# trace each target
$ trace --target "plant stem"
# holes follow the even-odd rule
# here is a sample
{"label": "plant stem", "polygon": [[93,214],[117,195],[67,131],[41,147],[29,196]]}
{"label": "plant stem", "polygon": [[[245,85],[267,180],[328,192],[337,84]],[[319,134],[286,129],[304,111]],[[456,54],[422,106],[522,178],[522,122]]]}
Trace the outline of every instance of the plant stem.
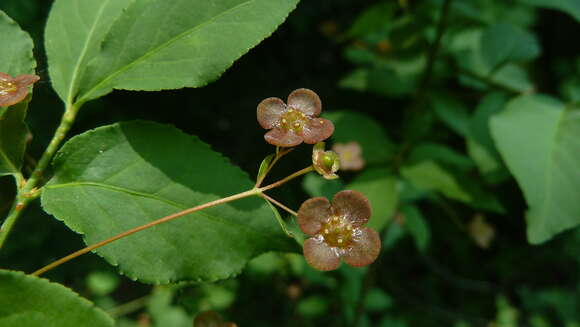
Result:
{"label": "plant stem", "polygon": [[309,166],[290,175],[272,184],[259,188],[254,188],[240,193],[216,200],[194,207],[169,215],[148,223],[126,231],[99,242],[86,247],[62,258],[32,273],[32,275],[37,276],[77,257],[117,240],[133,234],[160,224],[165,223],[188,214],[221,204],[244,198],[251,196],[261,196],[264,191],[277,187],[297,177],[314,170],[313,166]]}
{"label": "plant stem", "polygon": [[313,166],[309,166],[298,171],[276,182],[263,187],[259,188],[260,192],[263,192],[277,187],[299,176],[306,174],[306,173],[314,171],[314,167]]}
{"label": "plant stem", "polygon": [[436,28],[436,34],[435,39],[432,45],[428,54],[427,62],[425,71],[419,87],[419,89],[416,95],[419,100],[423,98],[428,88],[433,75],[433,71],[436,59],[441,46],[441,42],[445,29],[447,25],[447,20],[451,5],[453,0],[445,0],[442,6],[440,19]]}
{"label": "plant stem", "polygon": [[107,313],[113,317],[113,318],[117,318],[125,315],[130,314],[142,308],[147,305],[151,296],[147,295],[142,297],[141,297],[126,303],[122,304],[107,311]]}
{"label": "plant stem", "polygon": [[16,177],[18,186],[19,183],[18,191],[14,205],[0,228],[0,250],[4,244],[14,225],[27,205],[37,196],[30,196],[38,193],[34,191],[42,179],[43,174],[46,168],[70,129],[74,121],[80,107],[72,104],[67,104],[66,108],[59,125],[52,139],[37,164],[28,181],[24,181],[21,174]]}
{"label": "plant stem", "polygon": [[262,192],[261,196],[270,202],[274,204],[283,209],[289,213],[294,216],[298,216],[297,212],[294,211],[289,208],[278,201],[267,195],[263,193]]}

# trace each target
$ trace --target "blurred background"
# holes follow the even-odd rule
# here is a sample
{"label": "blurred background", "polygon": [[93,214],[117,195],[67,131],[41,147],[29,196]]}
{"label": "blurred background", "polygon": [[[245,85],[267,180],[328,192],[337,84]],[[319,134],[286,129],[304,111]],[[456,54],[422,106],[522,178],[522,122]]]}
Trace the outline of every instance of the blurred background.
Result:
{"label": "blurred background", "polygon": [[[274,191],[273,196],[295,210],[310,196],[331,196],[340,189],[351,188],[364,192],[373,203],[375,226],[383,237],[383,250],[377,262],[368,267],[356,269],[344,265],[335,272],[321,273],[308,267],[300,254],[267,253],[253,260],[238,278],[213,284],[153,286],[130,281],[96,255],[89,254],[46,274],[46,278],[63,283],[96,303],[119,320],[119,326],[191,326],[193,318],[199,311],[214,310],[240,326],[373,326],[385,327],[436,326],[474,327],[481,326],[580,326],[580,232],[571,230],[542,245],[532,246],[526,241],[525,199],[501,159],[486,127],[490,115],[502,109],[508,99],[518,94],[549,93],[572,105],[580,102],[580,43],[573,38],[580,34],[580,9],[576,0],[560,1],[559,5],[536,6],[551,1],[435,0],[304,0],[273,35],[236,62],[220,79],[203,88],[153,92],[116,91],[83,107],[70,136],[100,126],[126,120],[151,120],[173,125],[199,137],[254,177],[261,159],[273,151],[273,147],[262,141],[264,132],[255,121],[256,104],[268,96],[284,98],[294,89],[304,87],[316,91],[322,99],[324,113],[338,127],[329,144],[356,142],[361,146],[365,165],[362,170],[340,172],[341,180],[326,183],[313,175]],[[34,138],[27,152],[27,165],[32,166],[50,140],[64,107],[50,86],[43,46],[43,31],[51,0],[2,0],[0,7],[34,37],[39,81],[27,117]],[[35,205],[29,208],[0,255],[1,267],[30,272],[83,246],[82,239]],[[480,39],[492,30],[505,28],[528,46],[528,52],[512,61],[491,66],[481,60]],[[310,147],[302,146],[283,159],[273,172],[272,179],[305,166],[310,162]],[[5,215],[14,196],[11,177],[0,179],[0,215]]]}

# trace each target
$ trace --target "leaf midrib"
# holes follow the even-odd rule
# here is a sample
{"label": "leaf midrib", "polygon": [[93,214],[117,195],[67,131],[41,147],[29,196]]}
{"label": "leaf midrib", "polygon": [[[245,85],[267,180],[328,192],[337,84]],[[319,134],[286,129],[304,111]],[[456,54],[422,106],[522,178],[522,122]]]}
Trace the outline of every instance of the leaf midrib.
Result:
{"label": "leaf midrib", "polygon": [[104,9],[108,4],[111,0],[104,0],[100,8],[93,25],[90,28],[84,43],[80,54],[74,66],[73,73],[71,77],[67,99],[67,104],[72,104],[75,94],[72,93],[76,92],[74,91],[76,83],[77,85],[78,75],[80,71],[81,63],[83,62],[89,47],[89,44],[94,34],[97,25],[98,25],[104,11]]}
{"label": "leaf midrib", "polygon": [[88,97],[90,95],[101,86],[118,75],[128,70],[139,63],[145,60],[154,54],[164,49],[189,34],[192,33],[208,24],[213,22],[222,16],[238,8],[259,0],[249,0],[239,4],[224,11],[217,15],[210,18],[210,19],[192,27],[170,39],[164,43],[149,51],[127,65],[121,67],[89,89],[76,103],[83,103]]}

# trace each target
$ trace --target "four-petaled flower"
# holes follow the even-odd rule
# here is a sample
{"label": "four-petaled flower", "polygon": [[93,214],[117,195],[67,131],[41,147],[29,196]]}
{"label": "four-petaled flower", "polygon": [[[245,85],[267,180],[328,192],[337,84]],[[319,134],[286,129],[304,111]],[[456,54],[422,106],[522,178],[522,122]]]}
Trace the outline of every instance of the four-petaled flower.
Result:
{"label": "four-petaled flower", "polygon": [[20,75],[14,78],[9,75],[5,73],[0,72],[0,107],[5,107],[13,105],[20,102],[27,96],[28,92],[28,87],[34,83],[39,80],[39,76],[35,75]]}
{"label": "four-petaled flower", "polygon": [[325,197],[317,197],[309,199],[302,204],[298,212],[298,223],[302,231],[306,234],[312,236],[304,242],[304,255],[307,262],[313,267],[319,270],[326,271],[333,270],[339,267],[341,258],[348,264],[355,267],[367,265],[375,261],[379,254],[381,245],[380,238],[377,232],[370,228],[362,226],[368,222],[371,215],[371,208],[367,199],[361,193],[351,190],[346,190],[337,193],[332,200],[332,205]]}
{"label": "four-petaled flower", "polygon": [[257,106],[257,118],[260,125],[264,128],[269,130],[264,137],[268,143],[282,147],[290,147],[298,145],[303,142],[310,144],[314,144],[324,140],[331,136],[334,130],[332,122],[323,118],[317,118],[321,110],[321,101],[316,93],[308,89],[301,88],[293,91],[288,97],[287,105],[280,99],[275,97],[271,97],[264,100]]}
{"label": "four-petaled flower", "polygon": [[364,167],[365,163],[364,159],[361,157],[362,149],[360,145],[356,141],[352,141],[345,144],[337,143],[333,145],[332,150],[336,152],[340,158],[342,170],[349,170],[356,171],[360,170]]}

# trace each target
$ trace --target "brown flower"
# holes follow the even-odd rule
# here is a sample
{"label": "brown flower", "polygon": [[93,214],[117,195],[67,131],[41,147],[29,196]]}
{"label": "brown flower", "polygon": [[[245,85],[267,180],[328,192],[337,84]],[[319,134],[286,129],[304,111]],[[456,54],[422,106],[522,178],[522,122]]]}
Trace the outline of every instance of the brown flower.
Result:
{"label": "brown flower", "polygon": [[267,142],[274,145],[282,147],[290,147],[295,146],[303,142],[310,144],[315,144],[328,138],[334,132],[334,127],[331,121],[323,118],[315,118],[320,114],[321,108],[321,101],[317,94],[311,90],[302,88],[295,90],[288,96],[288,100],[286,105],[281,99],[275,97],[271,97],[264,100],[257,106],[257,118],[260,125],[264,128],[271,130],[264,135]]}
{"label": "brown flower", "polygon": [[313,152],[312,156],[313,166],[318,173],[323,176],[323,178],[331,180],[339,177],[336,173],[340,167],[340,161],[338,156],[339,155],[332,151],[324,151],[325,143],[323,142],[318,142],[313,148]]}
{"label": "brown flower", "polygon": [[40,77],[36,75],[20,75],[14,78],[7,74],[0,72],[0,107],[5,107],[13,105],[22,101],[27,95],[29,91],[27,87],[38,81]]}
{"label": "brown flower", "polygon": [[362,153],[362,149],[360,145],[354,141],[345,144],[337,143],[333,145],[332,149],[339,155],[341,163],[341,170],[349,170],[356,171],[360,170],[364,167],[365,163],[364,159],[361,157]]}
{"label": "brown flower", "polygon": [[311,198],[303,203],[298,212],[298,223],[301,229],[306,235],[314,236],[304,241],[304,255],[307,262],[313,267],[319,270],[326,271],[333,270],[339,267],[341,258],[348,264],[355,267],[367,265],[375,261],[380,251],[381,244],[379,234],[371,228],[363,227],[368,221],[371,215],[371,208],[367,199],[361,193],[351,190],[345,190],[336,194],[331,203],[324,197]]}

